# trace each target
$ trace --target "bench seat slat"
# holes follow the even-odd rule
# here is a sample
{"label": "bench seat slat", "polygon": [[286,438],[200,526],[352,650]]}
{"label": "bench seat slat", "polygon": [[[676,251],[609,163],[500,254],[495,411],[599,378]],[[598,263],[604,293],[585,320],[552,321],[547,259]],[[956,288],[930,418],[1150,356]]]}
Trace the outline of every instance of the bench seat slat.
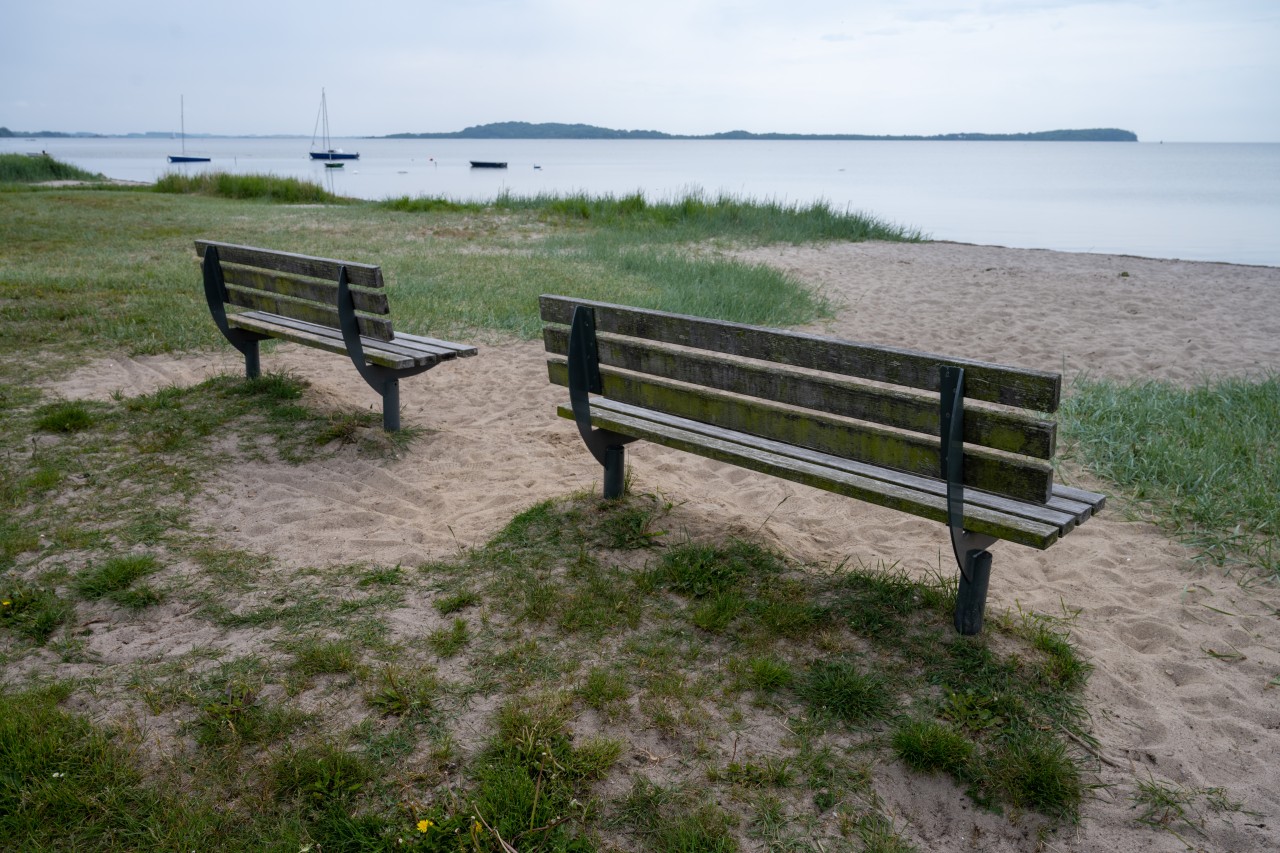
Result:
{"label": "bench seat slat", "polygon": [[[319,303],[328,306],[336,306],[338,289],[336,281],[310,280],[273,272],[223,263],[222,268],[225,283],[231,285]],[[354,306],[357,311],[373,314],[384,315],[389,314],[389,303],[385,292],[364,290],[352,288],[351,293]]]}
{"label": "bench seat slat", "polygon": [[459,358],[475,356],[478,350],[476,346],[453,342],[397,331],[394,340],[399,343],[410,343],[430,346],[445,350],[454,350]]}
{"label": "bench seat slat", "polygon": [[[456,357],[457,353],[447,348],[429,343],[421,343],[403,340],[399,333],[393,341],[383,341],[362,336],[362,346],[382,352],[393,353],[410,357],[431,359]],[[245,312],[232,316],[243,317],[247,316],[265,323],[273,323],[283,328],[287,328],[320,335],[342,341],[341,330],[322,325],[276,315],[266,312]]]}
{"label": "bench seat slat", "polygon": [[1066,486],[1059,486],[1055,488],[1055,493],[1066,499],[1091,504],[1094,514],[1100,511],[1105,507],[1106,495]]}
{"label": "bench seat slat", "polygon": [[[872,386],[842,377],[815,376],[774,364],[765,365],[726,358],[707,351],[676,350],[636,339],[600,334],[597,339],[599,364],[834,414],[934,436],[939,436],[938,399],[925,394]],[[1034,458],[1049,459],[1054,455],[1056,424],[1020,413],[966,404],[964,420],[965,442]],[[568,329],[549,325],[543,331],[547,351],[563,356],[568,354]]]}
{"label": "bench seat slat", "polygon": [[[341,332],[327,326],[252,312],[228,314],[229,325],[346,355],[347,350]],[[433,348],[406,347],[369,338],[361,337],[367,362],[381,366],[401,370],[427,365],[433,365],[443,360],[456,357],[456,351]]]}
{"label": "bench seat slat", "polygon": [[[946,499],[892,482],[872,479],[789,456],[780,455],[747,445],[680,429],[674,426],[607,410],[593,408],[591,418],[593,425],[720,461],[812,486],[943,523],[947,520]],[[1048,549],[1059,537],[1059,529],[1055,526],[1000,512],[965,502],[965,524],[967,530],[1039,549]],[[572,418],[572,412],[562,407],[560,413]]]}
{"label": "bench seat slat", "polygon": [[[720,392],[617,372],[609,368],[600,368],[604,396],[654,411],[658,411],[742,433],[749,433],[828,454],[930,477],[939,471],[938,441],[913,433],[897,432],[872,424],[842,420],[816,412],[787,409],[763,401],[738,398]],[[966,486],[1043,504],[1051,496],[1052,470],[1046,462],[1020,457],[1008,457],[977,447],[965,448],[964,482]],[[568,366],[557,359],[547,362],[551,382],[568,386]]]}
{"label": "bench seat slat", "polygon": [[[788,456],[872,479],[894,483],[945,499],[947,486],[943,480],[890,470],[813,451],[747,434],[737,433],[686,419],[672,417],[601,397],[592,399],[593,407],[641,419],[667,424],[686,431],[723,439],[753,447],[782,456]],[[1042,504],[1022,502],[974,489],[965,489],[966,503],[1021,517],[1057,527],[1060,536],[1064,536],[1084,520],[1075,513],[1061,511]],[[560,409],[561,416],[572,417],[572,409]]]}
{"label": "bench seat slat", "polygon": [[1061,393],[1061,375],[892,347],[872,346],[830,337],[731,323],[551,295],[539,297],[543,322],[569,326],[575,306],[582,305],[594,308],[596,331],[647,339],[911,387],[934,392],[939,390],[939,365],[951,365],[965,368],[965,397],[1045,412],[1057,411]]}
{"label": "bench seat slat", "polygon": [[338,280],[340,267],[346,267],[350,284],[366,287],[380,288],[385,286],[380,266],[296,254],[214,241],[196,240],[196,252],[202,259],[208,246],[217,246],[220,262],[246,265],[334,281]]}

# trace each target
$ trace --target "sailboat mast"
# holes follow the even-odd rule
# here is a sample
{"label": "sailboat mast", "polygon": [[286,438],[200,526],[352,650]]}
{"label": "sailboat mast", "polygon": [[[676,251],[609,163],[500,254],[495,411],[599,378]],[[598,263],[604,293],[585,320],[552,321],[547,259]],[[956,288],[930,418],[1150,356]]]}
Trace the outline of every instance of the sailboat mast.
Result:
{"label": "sailboat mast", "polygon": [[185,155],[185,118],[184,95],[180,95],[180,137],[182,154]]}

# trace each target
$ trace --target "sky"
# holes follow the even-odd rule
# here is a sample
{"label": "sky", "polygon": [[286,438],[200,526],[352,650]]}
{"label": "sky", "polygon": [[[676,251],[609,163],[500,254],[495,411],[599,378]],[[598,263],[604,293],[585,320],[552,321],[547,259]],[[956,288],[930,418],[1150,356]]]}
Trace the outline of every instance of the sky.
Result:
{"label": "sky", "polygon": [[183,113],[188,134],[312,136],[324,88],[333,136],[377,136],[401,132],[451,131],[498,121],[561,122],[689,134],[727,131],[878,134],[1005,133],[1071,128],[1118,127],[1134,131],[1142,141],[1280,142],[1280,0],[735,0],[201,0],[10,0],[0,30],[0,125],[14,130],[122,133],[178,130]]}

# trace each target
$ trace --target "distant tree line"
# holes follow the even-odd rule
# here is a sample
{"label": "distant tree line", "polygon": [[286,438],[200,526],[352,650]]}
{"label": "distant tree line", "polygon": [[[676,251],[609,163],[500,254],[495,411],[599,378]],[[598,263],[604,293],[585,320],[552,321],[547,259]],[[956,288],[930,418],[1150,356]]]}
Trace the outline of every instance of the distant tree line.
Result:
{"label": "distant tree line", "polygon": [[686,139],[743,140],[896,141],[1099,141],[1136,142],[1138,138],[1133,132],[1116,128],[1070,129],[1007,134],[979,133],[956,133],[933,135],[798,134],[780,133],[754,133],[738,130],[706,135],[680,135],[651,130],[620,130],[582,124],[513,122],[499,122],[468,127],[460,131],[392,134],[385,138],[442,139]]}
{"label": "distant tree line", "polygon": [[95,137],[100,135],[82,132],[72,133],[49,131],[13,131],[6,127],[0,127],[0,138],[12,138],[16,137],[35,138],[60,138],[83,137]]}

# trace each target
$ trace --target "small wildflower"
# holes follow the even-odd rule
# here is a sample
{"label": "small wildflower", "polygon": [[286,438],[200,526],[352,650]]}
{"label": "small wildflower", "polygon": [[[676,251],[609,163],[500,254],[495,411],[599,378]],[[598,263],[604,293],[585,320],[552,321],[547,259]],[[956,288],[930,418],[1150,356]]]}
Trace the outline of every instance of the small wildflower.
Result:
{"label": "small wildflower", "polygon": [[419,832],[426,833],[431,827],[435,826],[434,822],[428,819],[423,819],[418,822],[417,829]]}
{"label": "small wildflower", "polygon": [[483,833],[483,829],[481,823],[477,820],[473,822],[472,829],[473,833],[478,835]]}
{"label": "small wildflower", "polygon": [[65,776],[65,774],[61,772],[54,772],[52,775],[53,778],[61,778]]}

